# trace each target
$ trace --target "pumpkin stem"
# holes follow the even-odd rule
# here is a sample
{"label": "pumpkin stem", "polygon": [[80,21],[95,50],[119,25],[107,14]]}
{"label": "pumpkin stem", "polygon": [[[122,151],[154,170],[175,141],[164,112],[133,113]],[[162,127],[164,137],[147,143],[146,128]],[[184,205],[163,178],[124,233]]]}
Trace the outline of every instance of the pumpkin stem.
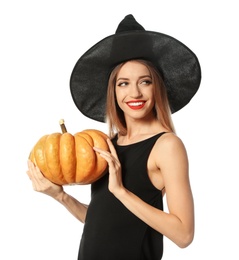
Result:
{"label": "pumpkin stem", "polygon": [[64,121],[62,118],[59,122],[62,132],[62,133],[66,133],[67,131],[66,127],[64,123]]}

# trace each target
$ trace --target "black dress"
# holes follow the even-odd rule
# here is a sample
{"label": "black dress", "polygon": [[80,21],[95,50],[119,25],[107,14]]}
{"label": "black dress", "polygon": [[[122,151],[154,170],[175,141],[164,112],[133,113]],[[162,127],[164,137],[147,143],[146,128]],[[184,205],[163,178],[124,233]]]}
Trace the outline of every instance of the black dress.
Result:
{"label": "black dress", "polygon": [[[163,253],[163,235],[151,228],[128,210],[108,189],[108,173],[96,182],[91,185],[91,201],[87,213],[86,220],[79,249],[78,260],[161,260]],[[159,209],[163,210],[162,192],[153,186],[148,176],[147,169],[147,163],[149,155],[156,141],[164,133],[160,133],[145,140],[132,144],[123,146],[117,145],[117,140],[113,138],[113,143],[117,152],[122,168],[122,177],[124,186],[130,191],[147,203]]]}

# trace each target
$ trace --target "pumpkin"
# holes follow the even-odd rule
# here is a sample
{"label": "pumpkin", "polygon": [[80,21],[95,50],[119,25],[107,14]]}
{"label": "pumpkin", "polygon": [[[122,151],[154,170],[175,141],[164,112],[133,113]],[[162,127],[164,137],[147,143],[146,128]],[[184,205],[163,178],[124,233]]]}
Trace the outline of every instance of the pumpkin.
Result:
{"label": "pumpkin", "polygon": [[107,162],[97,153],[93,150],[93,146],[106,150],[109,150],[106,140],[108,136],[99,130],[91,129],[84,130],[73,135],[67,132],[63,119],[60,122],[62,133],[54,133],[42,136],[31,150],[29,158],[41,171],[44,176],[52,182],[60,185],[73,184],[91,184],[100,178],[104,173],[107,167]]}

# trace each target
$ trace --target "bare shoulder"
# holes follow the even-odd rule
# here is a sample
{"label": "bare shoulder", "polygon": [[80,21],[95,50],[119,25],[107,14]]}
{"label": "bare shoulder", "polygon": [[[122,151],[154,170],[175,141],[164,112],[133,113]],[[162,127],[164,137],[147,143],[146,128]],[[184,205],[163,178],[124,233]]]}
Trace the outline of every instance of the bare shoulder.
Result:
{"label": "bare shoulder", "polygon": [[185,149],[185,147],[182,140],[175,134],[173,133],[165,133],[159,138],[158,139],[155,145],[155,148],[158,149],[165,149],[169,150],[173,149]]}
{"label": "bare shoulder", "polygon": [[183,142],[176,134],[172,133],[165,133],[159,138],[158,139],[154,146],[153,153],[158,159],[161,158],[161,160],[170,160],[174,158],[183,159],[181,158],[187,159],[187,154],[186,149]]}

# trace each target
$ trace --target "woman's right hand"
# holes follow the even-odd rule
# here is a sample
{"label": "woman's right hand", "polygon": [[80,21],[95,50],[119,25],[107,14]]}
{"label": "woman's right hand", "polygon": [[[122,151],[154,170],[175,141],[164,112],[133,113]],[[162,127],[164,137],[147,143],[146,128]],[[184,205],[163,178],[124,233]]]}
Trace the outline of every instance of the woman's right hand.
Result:
{"label": "woman's right hand", "polygon": [[36,191],[41,192],[45,194],[50,196],[55,199],[58,200],[63,196],[64,192],[63,187],[59,185],[53,183],[43,176],[43,175],[38,167],[33,164],[29,159],[28,161],[28,169],[27,173],[29,177],[32,182],[33,189]]}

